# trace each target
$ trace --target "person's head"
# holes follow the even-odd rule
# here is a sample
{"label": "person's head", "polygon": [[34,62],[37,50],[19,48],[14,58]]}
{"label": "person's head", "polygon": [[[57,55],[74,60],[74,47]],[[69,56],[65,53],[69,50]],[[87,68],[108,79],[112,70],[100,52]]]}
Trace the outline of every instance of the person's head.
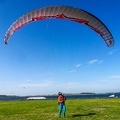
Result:
{"label": "person's head", "polygon": [[58,92],[58,95],[62,95],[62,93],[60,92]]}

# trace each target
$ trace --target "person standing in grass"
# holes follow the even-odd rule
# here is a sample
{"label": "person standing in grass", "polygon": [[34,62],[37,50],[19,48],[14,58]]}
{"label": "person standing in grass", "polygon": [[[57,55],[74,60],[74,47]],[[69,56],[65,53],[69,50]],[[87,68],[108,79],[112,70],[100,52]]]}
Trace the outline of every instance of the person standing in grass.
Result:
{"label": "person standing in grass", "polygon": [[66,97],[60,92],[58,92],[58,105],[59,109],[58,113],[58,117],[61,117],[62,111],[63,113],[64,118],[66,115],[66,107],[65,103]]}

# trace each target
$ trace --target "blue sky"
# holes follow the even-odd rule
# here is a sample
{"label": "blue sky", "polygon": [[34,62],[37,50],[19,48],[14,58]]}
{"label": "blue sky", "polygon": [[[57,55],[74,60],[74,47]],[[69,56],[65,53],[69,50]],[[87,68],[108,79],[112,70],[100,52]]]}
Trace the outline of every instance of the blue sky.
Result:
{"label": "blue sky", "polygon": [[[30,95],[57,94],[58,91],[65,93],[96,92],[96,93],[107,92],[119,92],[120,90],[119,86],[120,82],[120,69],[119,65],[120,61],[120,43],[119,39],[120,23],[120,15],[119,17],[120,9],[120,1],[118,0],[78,0],[23,0],[1,0],[0,3],[0,94],[13,95]],[[5,45],[3,40],[6,32],[10,25],[17,19],[24,14],[35,9],[47,6],[51,6],[54,5],[66,5],[76,7],[84,10],[89,12],[99,18],[108,28],[114,37],[115,43],[114,47],[107,47],[103,39],[96,33],[88,27],[78,23],[66,20],[61,20],[55,19],[39,21],[29,24],[23,27],[13,34],[11,37],[8,45]]]}

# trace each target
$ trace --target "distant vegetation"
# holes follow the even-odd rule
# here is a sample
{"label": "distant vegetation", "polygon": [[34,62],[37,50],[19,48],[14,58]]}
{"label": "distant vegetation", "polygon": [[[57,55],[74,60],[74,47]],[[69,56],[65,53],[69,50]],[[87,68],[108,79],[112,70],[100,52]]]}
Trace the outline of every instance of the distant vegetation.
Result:
{"label": "distant vegetation", "polygon": [[94,94],[96,93],[87,92],[83,92],[80,94],[86,94],[84,95],[90,94]]}

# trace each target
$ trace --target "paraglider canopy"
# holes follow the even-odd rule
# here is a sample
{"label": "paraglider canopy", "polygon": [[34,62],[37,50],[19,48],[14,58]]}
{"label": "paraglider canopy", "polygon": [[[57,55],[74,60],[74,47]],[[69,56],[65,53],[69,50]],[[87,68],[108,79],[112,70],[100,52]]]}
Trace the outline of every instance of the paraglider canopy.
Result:
{"label": "paraglider canopy", "polygon": [[49,19],[54,18],[65,19],[73,21],[86,25],[100,35],[104,40],[109,47],[114,45],[114,40],[112,35],[109,30],[105,25],[103,22],[93,15],[92,14],[85,11],[81,9],[68,6],[48,6],[50,7],[46,7],[34,10],[30,12],[29,12],[16,20],[9,28],[6,33],[5,36],[4,40],[5,44],[8,44],[9,39],[13,33],[19,29],[20,28],[29,23],[40,20]]}

